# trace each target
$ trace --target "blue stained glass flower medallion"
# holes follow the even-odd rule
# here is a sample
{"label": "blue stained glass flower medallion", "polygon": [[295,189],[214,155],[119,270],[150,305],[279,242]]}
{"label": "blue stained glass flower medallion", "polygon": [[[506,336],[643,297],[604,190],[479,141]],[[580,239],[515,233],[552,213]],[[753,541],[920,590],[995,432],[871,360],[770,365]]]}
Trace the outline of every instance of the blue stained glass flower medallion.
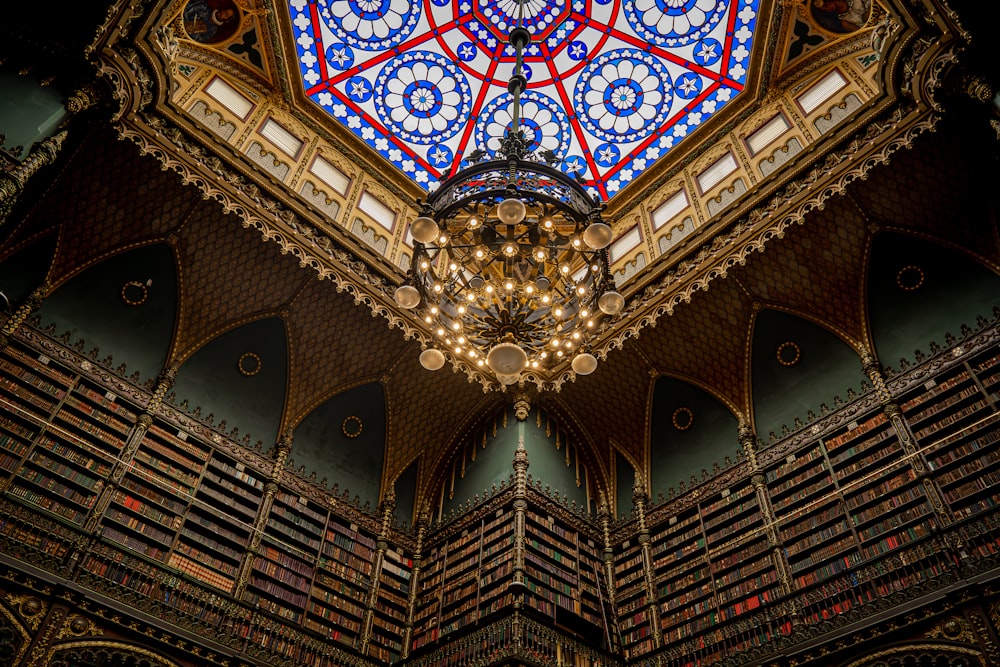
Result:
{"label": "blue stained glass flower medallion", "polygon": [[286,5],[303,91],[320,109],[423,188],[432,189],[478,151],[493,155],[511,126],[512,110],[507,85],[514,67],[514,51],[506,41],[520,13],[532,39],[523,53],[528,86],[522,97],[522,126],[534,152],[544,155],[605,199],[633,181],[742,92],[748,81],[760,0],[326,0],[288,0]]}

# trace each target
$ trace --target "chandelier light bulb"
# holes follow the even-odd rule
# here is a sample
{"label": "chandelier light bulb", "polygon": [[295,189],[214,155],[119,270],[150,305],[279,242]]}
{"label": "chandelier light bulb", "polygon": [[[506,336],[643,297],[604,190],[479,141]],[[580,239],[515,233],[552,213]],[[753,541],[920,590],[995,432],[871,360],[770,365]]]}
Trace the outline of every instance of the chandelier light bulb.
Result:
{"label": "chandelier light bulb", "polygon": [[432,315],[436,315],[439,313],[439,309],[437,306],[433,306],[429,309]]}
{"label": "chandelier light bulb", "polygon": [[508,292],[513,290],[514,286],[513,282],[509,281],[508,280],[505,284],[505,288]]}
{"label": "chandelier light bulb", "polygon": [[437,333],[438,336],[444,336],[446,332],[444,328],[438,328]]}
{"label": "chandelier light bulb", "polygon": [[432,242],[437,238],[440,231],[438,224],[431,217],[422,216],[417,218],[411,223],[410,228],[411,235],[414,240],[424,244]]}
{"label": "chandelier light bulb", "polygon": [[454,272],[458,270],[458,266],[455,262],[451,262],[449,265],[449,270],[453,272]]}
{"label": "chandelier light bulb", "polygon": [[424,350],[420,355],[419,360],[420,363],[426,370],[433,371],[439,370],[445,364],[445,356],[441,351],[433,348]]}
{"label": "chandelier light bulb", "polygon": [[508,256],[513,256],[516,252],[516,246],[511,243],[507,243],[503,249],[504,253]]}
{"label": "chandelier light bulb", "polygon": [[492,348],[487,356],[486,363],[498,376],[505,375],[519,375],[527,365],[527,356],[523,349],[511,342],[502,342]]}
{"label": "chandelier light bulb", "polygon": [[577,294],[581,296],[585,295],[587,290],[585,286],[581,285],[578,285],[576,289]]}
{"label": "chandelier light bulb", "polygon": [[457,320],[452,323],[451,328],[455,331],[460,331],[462,327],[461,322]]}
{"label": "chandelier light bulb", "polygon": [[475,229],[479,224],[479,219],[475,216],[471,216],[467,222],[467,227],[470,229]]}
{"label": "chandelier light bulb", "polygon": [[481,249],[477,249],[475,252],[475,256],[477,259],[481,259],[485,256],[485,252]]}
{"label": "chandelier light bulb", "polygon": [[613,233],[609,225],[602,222],[594,222],[587,227],[583,233],[583,240],[590,249],[601,250],[607,247],[611,242],[613,237]]}
{"label": "chandelier light bulb", "polygon": [[497,216],[503,224],[515,225],[523,221],[526,215],[526,208],[524,202],[516,198],[507,198],[500,202],[496,210]]}
{"label": "chandelier light bulb", "polygon": [[459,344],[463,344],[467,341],[466,340],[464,336],[459,336],[456,342]]}
{"label": "chandelier light bulb", "polygon": [[563,314],[563,310],[558,307],[554,309],[553,313],[556,318],[562,318]]}
{"label": "chandelier light bulb", "polygon": [[573,371],[579,375],[589,375],[597,368],[597,360],[591,353],[583,352],[574,357],[571,364]]}
{"label": "chandelier light bulb", "polygon": [[525,287],[525,292],[530,295],[534,293],[535,287],[534,289],[534,285],[528,283]]}
{"label": "chandelier light bulb", "polygon": [[547,255],[546,250],[539,248],[535,253],[535,258],[539,261],[544,261]]}
{"label": "chandelier light bulb", "polygon": [[545,218],[542,223],[544,228],[548,230],[550,230],[553,228],[554,224],[551,218]]}
{"label": "chandelier light bulb", "polygon": [[582,243],[580,239],[578,237],[574,237],[571,242],[571,243],[574,248],[578,248],[580,247]]}
{"label": "chandelier light bulb", "polygon": [[485,287],[485,292],[488,294],[492,294],[494,290],[494,288],[492,284],[487,283]]}
{"label": "chandelier light bulb", "polygon": [[457,306],[457,312],[460,314],[465,314],[467,310],[464,304],[461,304]]}
{"label": "chandelier light bulb", "polygon": [[394,300],[399,307],[409,310],[415,308],[420,302],[420,295],[418,290],[413,285],[402,285],[394,291]]}
{"label": "chandelier light bulb", "polygon": [[560,270],[564,275],[569,273],[570,271],[570,266],[567,264],[563,264],[560,266]]}
{"label": "chandelier light bulb", "polygon": [[443,285],[440,283],[435,283],[433,287],[434,292],[439,293],[443,292]]}
{"label": "chandelier light bulb", "polygon": [[420,264],[420,269],[425,270],[429,269],[430,263],[426,260],[422,260]]}
{"label": "chandelier light bulb", "polygon": [[438,238],[438,240],[439,244],[443,246],[447,244],[448,240],[448,236],[445,234],[441,234]]}
{"label": "chandelier light bulb", "polygon": [[546,294],[547,295],[543,295],[542,300],[543,304],[549,304],[551,300],[550,296]]}
{"label": "chandelier light bulb", "polygon": [[613,290],[603,293],[598,301],[598,305],[601,311],[607,315],[616,315],[621,312],[624,307],[624,297],[619,293]]}

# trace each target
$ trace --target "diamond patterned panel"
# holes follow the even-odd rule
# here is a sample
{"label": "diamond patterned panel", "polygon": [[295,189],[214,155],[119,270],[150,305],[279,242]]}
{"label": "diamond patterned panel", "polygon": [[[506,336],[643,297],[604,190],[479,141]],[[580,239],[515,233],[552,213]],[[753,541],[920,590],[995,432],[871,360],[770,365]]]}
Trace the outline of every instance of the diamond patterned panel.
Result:
{"label": "diamond patterned panel", "polygon": [[[623,350],[612,351],[606,360],[600,363],[594,373],[588,376],[577,378],[576,382],[565,384],[559,393],[542,396],[544,408],[550,400],[558,405],[551,411],[569,416],[577,424],[583,425],[581,430],[597,448],[595,457],[609,465],[609,442],[613,441],[638,461],[645,462],[645,445],[648,434],[646,423],[652,380],[649,364],[638,351],[636,341],[629,341]],[[637,342],[645,343],[641,336]]]}
{"label": "diamond patterned panel", "polygon": [[[643,353],[657,370],[700,385],[749,415],[747,348],[752,310],[751,300],[732,276],[714,281],[707,292],[696,294],[691,303],[679,306],[671,317],[654,328],[644,330],[639,339]],[[749,261],[759,260],[761,256],[754,256]]]}
{"label": "diamond patterned panel", "polygon": [[811,212],[803,226],[790,228],[783,239],[776,240],[767,246],[764,258],[756,257],[734,273],[755,297],[775,307],[804,315],[829,329],[842,331],[856,342],[863,342],[865,336],[863,293],[865,266],[866,221],[848,199],[842,197],[836,199],[824,209]]}
{"label": "diamond patterned panel", "polygon": [[[134,145],[114,139],[112,135],[101,132],[90,137],[32,216],[42,221],[53,219],[61,221],[61,238],[49,277],[55,285],[95,259],[147,240],[161,238],[180,223],[192,206],[193,199],[175,174],[162,171],[154,158],[139,156]],[[38,220],[29,220],[27,224],[36,224]]]}
{"label": "diamond patterned panel", "polygon": [[216,335],[255,316],[274,313],[291,299],[294,293],[308,277],[291,255],[281,255],[276,244],[263,240],[258,233],[244,228],[235,216],[225,214],[215,201],[201,203],[180,231],[180,240],[176,248],[180,257],[179,282],[180,297],[178,321],[172,355],[175,360],[183,361]]}
{"label": "diamond patterned panel", "polygon": [[455,436],[465,420],[504,400],[501,394],[484,395],[478,385],[469,385],[465,376],[449,372],[448,368],[435,372],[426,371],[418,364],[419,349],[415,342],[404,340],[400,331],[390,330],[382,316],[373,316],[367,306],[355,303],[350,295],[338,292],[330,282],[310,281],[293,301],[287,322],[290,340],[290,363],[289,392],[286,409],[286,426],[298,423],[316,407],[345,389],[374,380],[382,379],[387,401],[387,456],[385,471],[388,478],[395,478],[415,457],[425,452],[432,454],[428,464],[433,469],[437,457]]}
{"label": "diamond patterned panel", "polygon": [[389,330],[385,318],[373,315],[367,306],[355,303],[349,294],[337,291],[333,284],[313,279],[305,284],[301,292],[294,297],[286,322],[289,335],[290,356],[289,361],[290,375],[286,414],[287,425],[297,424],[313,409],[332,396],[348,388],[383,377],[389,373],[393,363],[409,346],[399,331]]}
{"label": "diamond patterned panel", "polygon": [[479,384],[469,384],[465,373],[453,373],[448,365],[436,372],[426,371],[418,362],[419,347],[412,343],[398,360],[384,386],[388,405],[388,420],[387,439],[389,443],[385,472],[388,478],[394,478],[404,471],[415,456],[424,455],[419,496],[434,492],[430,482],[441,467],[450,464],[452,452],[451,447],[457,444],[467,429],[481,422],[484,415],[493,414],[500,405],[509,400],[507,395],[497,392],[483,393]]}
{"label": "diamond patterned panel", "polygon": [[867,180],[855,182],[851,193],[873,220],[886,225],[929,234],[947,243],[956,243],[1000,265],[1000,253],[991,229],[990,197],[983,194],[996,190],[995,171],[966,156],[982,154],[982,149],[963,145],[962,138],[951,132],[945,136],[937,134],[920,136],[918,150],[902,151],[894,156],[889,164],[880,168]]}

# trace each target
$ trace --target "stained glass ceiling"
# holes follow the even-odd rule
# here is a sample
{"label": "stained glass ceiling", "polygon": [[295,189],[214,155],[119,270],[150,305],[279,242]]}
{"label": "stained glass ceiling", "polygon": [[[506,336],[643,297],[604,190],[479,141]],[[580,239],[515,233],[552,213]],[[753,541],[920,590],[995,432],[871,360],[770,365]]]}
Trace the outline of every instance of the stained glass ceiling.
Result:
{"label": "stained glass ceiling", "polygon": [[[522,97],[524,124],[534,152],[577,178],[606,199],[615,195],[744,90],[760,0],[523,0],[523,23],[533,37],[524,57],[528,88]],[[511,120],[511,100],[506,88],[514,66],[514,51],[505,41],[518,16],[518,0],[290,0],[288,5],[304,93],[338,122],[427,190],[468,162],[496,152]]]}

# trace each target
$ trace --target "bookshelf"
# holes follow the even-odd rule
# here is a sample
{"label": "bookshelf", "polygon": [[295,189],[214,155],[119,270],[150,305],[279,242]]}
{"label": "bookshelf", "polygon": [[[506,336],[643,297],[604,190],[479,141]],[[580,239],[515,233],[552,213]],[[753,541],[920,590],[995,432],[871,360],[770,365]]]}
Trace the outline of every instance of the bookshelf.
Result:
{"label": "bookshelf", "polygon": [[242,463],[233,460],[216,450],[194,449],[188,444],[191,439],[180,430],[174,433],[158,428],[153,429],[136,455],[136,461],[142,461],[141,454],[149,447],[161,455],[172,451],[165,446],[168,442],[175,457],[169,471],[159,470],[161,484],[176,485],[167,493],[179,499],[190,498],[190,504],[178,519],[179,529],[176,544],[167,561],[168,565],[199,581],[223,592],[232,592],[243,553],[246,548],[263,486],[258,473],[248,471]]}
{"label": "bookshelf", "polygon": [[[118,395],[67,354],[55,362],[21,339],[0,353],[0,505],[0,551],[54,572],[67,573],[80,585],[189,629],[215,628],[233,650],[268,665],[272,655],[310,665],[391,664],[402,659],[404,630],[412,623],[412,664],[460,645],[462,651],[506,650],[508,620],[516,613],[540,653],[562,656],[573,641],[610,646],[608,626],[620,629],[620,658],[638,662],[659,660],[663,667],[710,663],[794,637],[791,623],[816,627],[903,593],[919,584],[925,591],[957,579],[969,564],[1000,557],[1000,413],[996,396],[1000,382],[1000,349],[995,341],[937,355],[889,380],[890,391],[916,441],[908,452],[878,398],[866,395],[760,451],[759,470],[742,461],[647,511],[650,559],[646,563],[635,518],[615,525],[608,539],[613,551],[614,610],[602,609],[603,532],[594,518],[576,514],[534,487],[502,489],[463,515],[428,529],[419,551],[421,567],[412,619],[407,617],[415,551],[412,538],[345,504],[285,472],[265,492],[269,461],[163,406],[156,414],[91,533],[87,519],[142,408],[141,389]],[[515,574],[518,512],[524,515],[523,588],[509,586]],[[257,525],[261,531],[251,564],[245,559]],[[243,597],[235,598],[240,572],[249,576]],[[778,578],[787,565],[792,578],[786,586]],[[653,646],[656,629],[663,635],[662,650]],[[934,512],[935,492],[947,506]],[[478,649],[465,640],[483,635]],[[646,570],[651,574],[652,598],[648,597]],[[362,637],[370,614],[372,635]]]}
{"label": "bookshelf", "polygon": [[582,635],[604,636],[604,624],[596,579],[599,567],[593,535],[583,534],[563,521],[536,499],[531,500],[525,514],[525,569],[527,592],[526,605],[551,619],[555,624]]}
{"label": "bookshelf", "polygon": [[407,621],[408,603],[413,564],[412,559],[396,549],[386,548],[379,573],[379,585],[373,619],[373,631],[371,641],[368,647],[368,655],[382,662],[398,662],[402,649],[404,627]]}
{"label": "bookshelf", "polygon": [[313,583],[310,589],[303,625],[309,629],[344,645],[353,647],[358,643],[366,610],[365,605],[374,576],[375,536],[352,523],[345,521],[331,512],[323,533]]}

